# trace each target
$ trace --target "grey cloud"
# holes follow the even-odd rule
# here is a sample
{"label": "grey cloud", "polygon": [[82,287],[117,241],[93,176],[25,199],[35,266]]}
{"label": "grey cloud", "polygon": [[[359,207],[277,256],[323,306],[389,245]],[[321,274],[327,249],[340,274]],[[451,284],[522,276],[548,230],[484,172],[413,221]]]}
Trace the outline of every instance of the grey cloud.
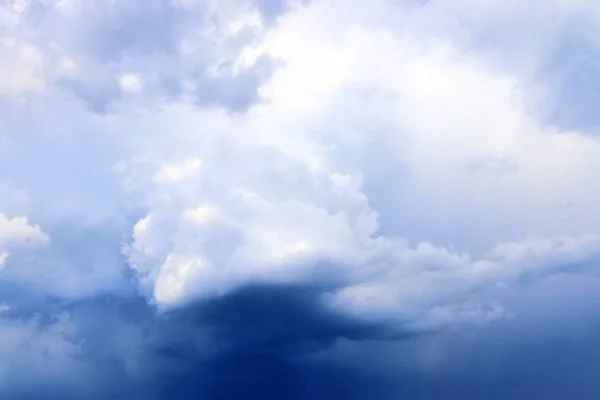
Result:
{"label": "grey cloud", "polygon": [[14,321],[35,319],[32,340],[42,342],[46,332],[53,332],[58,323],[56,315],[67,315],[68,334],[58,332],[52,338],[64,346],[54,346],[57,356],[63,357],[63,373],[81,363],[82,373],[77,376],[60,375],[53,380],[36,379],[36,384],[30,387],[14,377],[7,382],[9,393],[36,397],[43,392],[55,393],[64,398],[122,398],[131,393],[159,399],[167,397],[185,399],[205,395],[209,398],[230,398],[243,392],[265,398],[306,398],[307,391],[301,357],[327,347],[340,336],[358,341],[383,336],[383,327],[370,326],[326,312],[317,305],[314,288],[272,287],[249,287],[223,298],[158,315],[141,299],[106,296],[73,303],[47,302],[34,313],[18,306],[6,316]]}
{"label": "grey cloud", "polygon": [[595,106],[599,100],[597,94],[600,87],[600,60],[598,56],[600,49],[600,45],[595,35],[590,33],[592,28],[598,23],[591,18],[580,17],[565,26],[561,35],[554,40],[548,51],[547,58],[543,68],[539,71],[538,79],[541,85],[547,88],[547,96],[544,111],[544,115],[548,123],[559,126],[564,129],[593,132],[597,134],[600,130],[600,123]]}
{"label": "grey cloud", "polygon": [[[68,351],[57,378],[27,384],[11,375],[12,382],[3,381],[3,391],[17,397],[76,399],[140,398],[159,399],[235,399],[241,396],[280,399],[395,399],[399,396],[415,399],[518,399],[532,396],[558,400],[572,395],[584,400],[597,398],[600,389],[592,374],[599,366],[597,332],[600,327],[589,320],[595,314],[583,297],[570,301],[554,316],[545,315],[533,304],[552,294],[556,283],[537,284],[534,291],[521,291],[515,301],[529,301],[532,306],[522,310],[522,317],[486,326],[381,341],[381,327],[366,327],[351,321],[338,323],[335,317],[320,321],[322,312],[312,306],[311,290],[285,287],[249,288],[201,307],[197,305],[158,316],[142,299],[102,297],[74,303],[47,303],[35,329],[42,339],[45,332],[54,332],[54,357],[60,357],[60,351]],[[70,327],[66,335],[52,329],[59,321],[55,315],[67,314]],[[567,286],[577,286],[587,294],[598,287],[575,280]],[[320,345],[312,347],[297,347],[298,342],[319,339]],[[555,302],[569,298],[569,289],[556,295]],[[8,318],[27,319],[27,314],[16,311]],[[77,375],[67,374],[70,365],[79,366]],[[562,327],[557,330],[547,329],[554,325]]]}
{"label": "grey cloud", "polygon": [[236,75],[232,75],[230,66],[224,65],[223,67],[224,73],[220,74],[215,78],[201,78],[196,86],[198,103],[202,106],[221,106],[229,109],[235,112],[244,112],[251,106],[259,102],[261,99],[258,92],[259,87],[270,77],[278,63],[267,57],[261,57],[255,64]]}
{"label": "grey cloud", "polygon": [[[333,2],[331,9],[315,7],[283,29],[281,51],[295,50],[293,37],[312,40],[304,51],[290,51],[288,62],[295,65],[274,86],[275,108],[261,102],[257,89],[273,77],[279,61],[268,55],[236,74],[233,65],[245,46],[259,43],[265,32],[252,24],[235,33],[198,34],[195,23],[223,30],[240,15],[213,15],[200,3],[178,8],[168,1],[81,2],[70,16],[53,8],[58,2],[34,1],[12,33],[43,51],[46,89],[27,93],[25,103],[0,107],[1,138],[11,145],[0,148],[0,211],[27,215],[49,235],[52,247],[14,254],[0,276],[0,390],[10,398],[102,399],[229,399],[242,397],[268,399],[440,399],[599,398],[600,388],[592,373],[600,368],[597,317],[597,237],[580,238],[595,222],[584,202],[594,203],[595,144],[533,124],[529,112],[513,104],[512,73],[499,73],[456,43],[425,39],[406,40],[404,32],[363,23],[361,11],[394,16],[402,12],[383,1],[381,11],[364,2]],[[473,46],[511,47],[502,21],[489,21],[499,3],[432,1],[413,12],[429,12],[436,5],[465,25],[467,33],[481,32]],[[558,199],[568,190],[577,203],[578,228],[571,231],[560,222],[536,224],[553,216],[538,207],[545,190]],[[451,319],[462,312],[484,320],[476,327],[451,324],[447,330],[407,331],[403,323],[422,319],[436,305]],[[350,284],[359,287],[349,301],[375,300],[373,307],[357,312],[359,319],[322,305],[323,297]],[[152,305],[152,280],[161,272],[167,296],[184,284],[190,285],[174,309],[157,312]],[[465,164],[490,184],[488,195],[507,195],[506,201],[479,207],[469,201],[474,181],[465,179]],[[254,4],[267,20],[266,30],[277,29],[290,2],[260,1]],[[501,240],[527,234],[533,229],[551,239],[507,244],[490,257],[477,255],[479,239],[484,250]],[[572,166],[573,182],[546,187],[555,165]],[[201,174],[178,181],[179,160],[196,156]],[[120,251],[138,220],[138,258],[127,259]],[[137,93],[122,91],[117,78],[128,73],[139,74],[143,88]],[[490,321],[480,304],[501,304],[515,319]],[[221,206],[224,226],[210,225],[204,203]],[[72,58],[79,72],[62,76],[53,69],[62,58]],[[507,147],[523,149],[518,157],[495,160],[485,157]],[[145,187],[164,168],[173,172],[174,181]],[[348,261],[345,272],[321,267],[338,256]],[[494,178],[516,174],[519,186],[504,188]],[[112,167],[122,159],[128,183],[121,185]],[[194,107],[161,103],[180,99],[184,93],[193,96]],[[436,245],[454,240],[465,253]],[[305,285],[256,283],[266,278]],[[483,145],[482,132],[489,135],[497,147]],[[573,109],[577,123],[590,111]],[[360,25],[349,37],[340,34],[346,27]],[[472,10],[486,17],[469,23]],[[335,7],[360,5],[347,14]],[[313,244],[315,257],[300,257]],[[565,271],[571,276],[544,286]],[[259,103],[258,112],[239,116]],[[318,56],[320,71],[309,68]],[[490,119],[502,126],[488,131]],[[516,133],[513,141],[504,142],[507,133]],[[571,45],[560,43],[557,55]],[[149,213],[156,226],[142,219]],[[174,264],[163,262],[175,253]],[[434,314],[430,327],[440,325]],[[566,232],[572,239],[556,239]]]}
{"label": "grey cloud", "polygon": [[[227,17],[215,14],[208,5],[200,4],[191,8],[178,6],[171,0],[133,1],[114,1],[97,0],[89,2],[33,2],[20,19],[19,25],[22,36],[35,45],[45,54],[47,83],[73,94],[97,113],[114,112],[115,105],[123,101],[123,96],[116,82],[121,74],[133,72],[142,74],[147,95],[136,100],[140,102],[179,98],[185,94],[184,88],[192,81],[194,95],[201,105],[214,105],[238,112],[243,111],[259,100],[258,88],[272,73],[275,63],[264,57],[234,76],[233,63],[247,45],[255,43],[259,37],[255,28],[246,28],[234,33],[228,32]],[[64,58],[76,64],[76,71],[69,72],[72,76],[56,76],[56,68]],[[273,8],[272,4],[259,7],[271,16],[284,12],[286,8]],[[210,74],[216,59],[222,71],[215,77]],[[212,26],[212,29],[198,30],[198,23]],[[186,46],[194,47],[191,56],[181,49]]]}

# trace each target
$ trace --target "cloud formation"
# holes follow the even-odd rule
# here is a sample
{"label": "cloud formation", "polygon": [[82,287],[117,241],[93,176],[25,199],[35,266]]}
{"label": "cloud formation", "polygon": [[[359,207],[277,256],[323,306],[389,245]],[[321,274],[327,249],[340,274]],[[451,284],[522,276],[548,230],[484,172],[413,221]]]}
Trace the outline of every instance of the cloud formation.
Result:
{"label": "cloud formation", "polygon": [[[0,333],[0,388],[35,397],[41,388],[72,398],[163,396],[177,388],[180,397],[236,398],[240,392],[225,393],[232,376],[248,375],[247,390],[276,398],[326,398],[325,386],[344,398],[384,398],[383,375],[367,378],[360,366],[334,364],[360,347],[374,341],[391,348],[456,330],[533,329],[516,321],[525,308],[512,298],[558,276],[563,287],[581,276],[595,282],[600,250],[597,172],[600,162],[594,85],[598,6],[592,1],[489,1],[193,0],[13,0],[0,3]],[[337,392],[337,373],[369,381],[368,389]],[[332,372],[321,382],[315,375],[329,365]],[[35,383],[27,388],[21,372],[28,371]],[[113,394],[101,390],[113,379]],[[65,381],[72,392],[60,393]]]}
{"label": "cloud formation", "polygon": [[[394,30],[386,25],[388,11],[409,20],[428,17],[440,4],[412,8],[383,3],[364,13],[353,12],[338,18],[334,2],[316,2],[281,17],[257,45],[247,47],[245,51],[266,54],[282,63],[262,89],[263,100],[241,116],[216,110],[198,110],[182,103],[167,106],[160,117],[144,114],[144,120],[154,120],[150,141],[147,130],[140,135],[146,143],[136,159],[119,164],[132,187],[147,200],[148,214],[137,222],[127,255],[149,297],[161,305],[168,306],[229,291],[252,282],[307,282],[316,278],[345,286],[334,293],[332,301],[354,312],[416,319],[433,303],[478,287],[550,270],[555,261],[562,268],[596,259],[597,239],[591,236],[595,219],[584,204],[594,204],[598,195],[592,184],[599,149],[597,141],[578,132],[564,131],[541,123],[529,110],[532,100],[526,96],[527,84],[517,72],[497,68],[488,58],[427,30],[416,38],[409,29]],[[382,235],[380,220],[400,214],[398,223]],[[389,161],[376,158],[381,147],[390,151]],[[398,184],[402,193],[376,193]],[[174,128],[170,135],[164,135],[162,125]],[[467,25],[462,35],[473,34]],[[390,170],[381,175],[373,168]]]}
{"label": "cloud formation", "polygon": [[30,225],[26,217],[20,217],[8,218],[5,214],[0,214],[0,269],[4,268],[9,255],[8,249],[17,248],[30,244],[36,245],[48,243],[48,236],[42,232],[39,226],[35,225]]}

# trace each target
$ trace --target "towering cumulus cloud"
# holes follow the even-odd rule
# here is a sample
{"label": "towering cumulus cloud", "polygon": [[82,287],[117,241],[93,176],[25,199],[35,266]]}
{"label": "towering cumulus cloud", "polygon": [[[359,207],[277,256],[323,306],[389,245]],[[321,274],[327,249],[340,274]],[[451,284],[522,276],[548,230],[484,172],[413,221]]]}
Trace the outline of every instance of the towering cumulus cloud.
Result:
{"label": "towering cumulus cloud", "polygon": [[7,0],[0,3],[0,392],[11,398],[142,399],[294,399],[599,398],[600,386],[589,372],[600,368],[597,318],[600,248],[600,139],[596,114],[600,11],[595,1],[351,0]]}

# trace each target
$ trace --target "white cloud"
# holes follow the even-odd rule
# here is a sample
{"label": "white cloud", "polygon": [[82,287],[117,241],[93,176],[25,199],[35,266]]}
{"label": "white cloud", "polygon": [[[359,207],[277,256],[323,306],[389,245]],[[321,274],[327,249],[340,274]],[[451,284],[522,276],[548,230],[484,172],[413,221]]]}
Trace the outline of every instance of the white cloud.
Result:
{"label": "white cloud", "polygon": [[[361,273],[357,280],[359,284],[349,286],[329,297],[330,304],[335,308],[374,320],[385,319],[416,320],[418,325],[431,323],[428,309],[434,304],[443,304],[446,299],[458,296],[467,296],[475,290],[515,280],[530,275],[534,278],[571,269],[581,272],[582,266],[593,269],[600,257],[600,236],[574,238],[563,238],[552,240],[529,239],[523,242],[498,244],[490,252],[480,259],[475,259],[468,253],[459,254],[440,247],[435,247],[428,243],[421,243],[415,248],[398,251],[397,246],[391,245],[387,257],[377,256],[384,259],[387,264],[368,274]],[[445,307],[441,305],[443,314],[447,316]],[[422,316],[425,320],[419,321]]]}
{"label": "white cloud", "polygon": [[4,214],[0,212],[0,273],[5,269],[10,255],[10,251],[17,250],[22,247],[27,245],[31,245],[35,246],[47,244],[49,240],[48,236],[44,233],[38,225],[30,225],[28,221],[27,217],[19,217],[9,218]]}
{"label": "white cloud", "polygon": [[[87,14],[82,2],[62,0],[36,28],[11,8],[5,10],[12,33],[3,40],[5,58],[0,56],[0,96],[22,99],[35,92],[45,94],[7,121],[11,147],[3,155],[19,151],[23,160],[3,161],[1,170],[16,171],[14,181],[25,180],[33,211],[63,229],[87,221],[103,230],[110,220],[128,221],[130,214],[143,215],[131,230],[132,240],[123,251],[145,294],[161,306],[175,306],[198,297],[215,296],[252,282],[284,283],[326,281],[343,286],[325,300],[356,315],[433,325],[489,314],[449,303],[450,298],[465,296],[472,290],[534,274],[545,274],[596,259],[600,244],[594,234],[600,221],[600,194],[594,173],[600,166],[600,142],[589,133],[548,126],[540,119],[539,85],[530,74],[547,62],[546,33],[555,33],[554,16],[565,22],[592,6],[592,2],[536,1],[534,7],[521,2],[433,1],[417,6],[414,2],[315,0],[304,6],[294,3],[290,12],[269,25],[252,2],[174,1],[173,15],[152,9],[140,16],[124,2],[110,2],[110,13]],[[88,268],[90,261],[67,263],[61,259],[52,266],[58,292],[83,294],[111,288],[120,275],[119,267]],[[3,243],[47,238],[38,226],[0,214],[0,255],[13,251]],[[517,24],[531,31],[522,51],[506,54],[504,29]],[[270,80],[259,74],[240,81],[263,55],[279,65]],[[117,172],[129,197],[113,187],[112,172]],[[49,164],[37,174],[27,174],[34,160]],[[245,113],[239,104],[260,98]],[[488,48],[479,41],[484,36],[492,42]],[[492,306],[491,317],[503,314]],[[34,146],[44,146],[44,152],[33,152]]]}
{"label": "white cloud", "polygon": [[15,11],[19,13],[21,13],[25,12],[29,8],[31,4],[31,0],[12,0],[12,6]]}
{"label": "white cloud", "polygon": [[156,183],[175,182],[187,179],[196,175],[201,169],[203,164],[202,160],[195,158],[192,158],[177,162],[167,163],[161,166],[154,176],[154,180]]}
{"label": "white cloud", "polygon": [[16,217],[10,218],[0,212],[0,246],[19,245],[27,243],[46,243],[48,239],[47,235],[43,233],[38,225],[30,225],[27,217]]}
{"label": "white cloud", "polygon": [[76,62],[71,59],[67,58],[60,61],[57,68],[57,74],[62,77],[72,78],[76,76],[78,71],[78,67]]}
{"label": "white cloud", "polygon": [[141,77],[137,74],[123,74],[119,79],[119,84],[121,88],[124,92],[131,93],[135,93],[141,91],[143,88],[143,82]]}
{"label": "white cloud", "polygon": [[10,37],[2,37],[0,40],[0,97],[4,97],[13,100],[23,100],[27,94],[42,91],[46,85],[45,73],[44,69],[45,65],[44,57],[42,52],[36,45]]}
{"label": "white cloud", "polygon": [[[444,304],[448,299],[530,274],[544,274],[597,260],[600,242],[594,235],[600,216],[595,206],[600,200],[594,173],[600,166],[600,142],[583,132],[571,132],[544,125],[530,107],[529,83],[520,73],[495,64],[492,56],[463,47],[471,25],[452,31],[448,39],[440,39],[437,28],[417,28],[414,21],[436,17],[442,8],[446,19],[463,20],[466,8],[450,11],[435,3],[411,10],[384,1],[367,10],[358,2],[316,1],[281,18],[255,48],[284,63],[260,90],[266,100],[242,115],[224,115],[221,111],[174,103],[166,105],[159,114],[143,113],[144,127],[134,145],[134,155],[127,165],[127,184],[141,194],[150,213],[135,226],[132,244],[125,251],[148,296],[163,306],[173,306],[197,297],[213,296],[250,282],[310,282],[316,279],[346,284],[345,288],[327,297],[331,305],[363,317],[421,321],[426,325],[445,318],[468,321],[473,313]],[[467,16],[477,22],[499,11],[482,6]],[[402,16],[408,23],[404,29],[389,24],[389,15]],[[122,114],[120,124],[134,126],[134,120]],[[505,314],[493,305],[489,315],[495,318]],[[392,217],[398,223],[383,230],[381,226]],[[377,173],[382,169],[392,171],[384,176]],[[390,153],[384,159],[379,149]]]}
{"label": "white cloud", "polygon": [[8,253],[7,252],[3,252],[1,253],[0,254],[0,271],[3,269],[6,263],[6,261],[8,257]]}
{"label": "white cloud", "polygon": [[188,221],[194,224],[202,225],[206,223],[216,216],[216,212],[213,207],[209,206],[198,206],[198,207],[190,209],[184,212],[184,218]]}

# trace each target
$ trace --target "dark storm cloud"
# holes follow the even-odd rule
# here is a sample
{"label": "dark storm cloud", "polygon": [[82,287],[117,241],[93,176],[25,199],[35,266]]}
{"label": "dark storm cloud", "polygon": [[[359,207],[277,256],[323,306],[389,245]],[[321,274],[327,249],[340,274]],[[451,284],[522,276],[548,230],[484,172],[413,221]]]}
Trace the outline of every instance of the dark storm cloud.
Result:
{"label": "dark storm cloud", "polygon": [[[302,362],[304,357],[329,346],[339,338],[358,341],[375,338],[394,338],[401,339],[399,335],[392,336],[386,327],[365,324],[345,317],[333,314],[322,307],[318,301],[319,289],[312,287],[259,285],[247,287],[222,298],[199,303],[182,310],[162,316],[164,337],[162,343],[154,345],[153,351],[160,359],[185,366],[183,373],[158,383],[161,393],[176,393],[183,398],[191,398],[200,393],[206,398],[231,399],[244,395],[264,399],[298,399],[311,398],[310,389],[314,390],[314,379],[308,371],[313,368]],[[202,339],[196,342],[199,335]]]}
{"label": "dark storm cloud", "polygon": [[[594,143],[544,131],[535,118],[502,96],[512,90],[495,68],[487,69],[488,47],[511,48],[524,42],[517,52],[536,52],[524,29],[530,17],[500,24],[499,14],[512,7],[490,7],[494,2],[413,2],[443,7],[414,24],[392,5],[408,2],[326,2],[279,26],[293,1],[255,0],[252,4],[264,17],[264,26],[217,1],[123,0],[34,0],[12,32],[0,65],[17,78],[7,89],[25,103],[0,109],[0,179],[24,190],[32,199],[1,213],[27,217],[49,235],[51,246],[32,251],[10,248],[6,266],[0,266],[0,399],[262,399],[377,399],[600,399],[600,320],[595,271],[596,242],[568,242],[557,260],[586,260],[585,264],[568,266],[569,273],[586,272],[583,282],[564,282],[519,296],[494,291],[485,301],[517,311],[515,320],[422,333],[406,333],[398,315],[427,316],[428,306],[444,306],[485,296],[472,290],[473,272],[493,275],[484,284],[490,287],[512,267],[517,285],[532,286],[546,275],[545,252],[519,245],[513,263],[473,263],[477,249],[533,230],[549,235],[588,232],[549,221],[567,214],[538,207],[537,196],[559,201],[565,192],[574,193],[574,222],[595,228],[588,204],[594,204]],[[322,266],[307,274],[311,282],[382,283],[374,302],[392,300],[386,311],[396,325],[366,323],[323,307],[320,298],[334,288],[315,285],[249,285],[230,293],[160,313],[138,294],[138,272],[150,266],[148,290],[203,282],[188,295],[219,292],[219,273],[244,282],[270,265],[259,253],[280,254],[288,228],[316,244],[315,254],[340,253],[361,259],[358,241],[380,235],[394,247],[374,259],[395,272],[369,281],[371,262],[349,263],[357,280],[331,279]],[[582,44],[578,31],[557,42],[542,79],[559,82],[556,119],[561,127],[594,127],[597,80],[594,43]],[[240,237],[248,238],[249,274],[224,262],[236,249],[218,229],[196,227],[192,236],[166,231],[188,209],[211,199],[227,213],[231,197],[209,192],[215,181],[228,188],[240,183],[272,202],[262,213],[248,210],[249,220],[240,219]],[[112,166],[143,159],[158,169],[185,155],[201,157],[209,177],[180,182],[185,191],[164,183],[127,197]],[[244,49],[270,38],[286,51],[290,68],[277,83],[277,108],[265,107],[264,119],[224,118],[224,143],[195,142],[205,132],[222,131],[212,107],[242,114],[261,100],[259,88],[280,68],[276,49],[239,72],[235,68]],[[486,50],[481,58],[452,40],[437,40],[435,26],[468,24],[472,12],[477,20],[464,34]],[[131,241],[133,225],[147,215],[159,220],[158,229],[138,226],[151,240],[138,242],[143,264],[123,257],[122,244]],[[186,94],[199,110],[172,111],[163,123],[152,118],[165,98],[176,103]],[[557,189],[543,167],[581,165],[572,170],[575,178]],[[353,178],[330,193],[320,185],[320,172]],[[381,213],[381,230],[348,217],[358,210]],[[244,150],[263,140],[272,141],[280,158]],[[432,244],[422,254],[396,242],[396,235]],[[290,202],[321,210],[287,219],[295,210],[278,205]],[[182,261],[206,256],[212,267],[195,266],[190,278]],[[447,250],[432,250],[449,239],[470,256]],[[414,290],[423,310],[396,293]],[[484,203],[471,203],[471,189],[482,189]],[[333,214],[322,202],[336,209],[336,223],[315,217]],[[520,157],[492,159],[488,156],[506,150]],[[401,61],[433,73],[433,79],[411,70]],[[316,168],[295,167],[299,159],[317,161]],[[127,202],[148,206],[131,217]],[[338,93],[337,86],[356,81],[358,88]],[[366,179],[362,188],[350,188],[355,174]],[[521,266],[545,269],[544,274],[522,273]],[[7,1],[0,5],[2,20],[14,3]],[[132,169],[152,181],[153,169]],[[294,279],[282,260],[280,276]],[[553,140],[565,139],[566,158]],[[197,237],[204,237],[207,251],[196,248]],[[247,125],[265,131],[265,135],[243,130]],[[474,166],[463,181],[462,164]],[[178,262],[162,264],[169,253]],[[183,209],[162,208],[172,201]],[[229,125],[242,134],[230,136]],[[359,87],[380,87],[380,93]],[[530,134],[519,130],[533,124]]]}
{"label": "dark storm cloud", "polygon": [[[317,367],[303,361],[306,356],[328,347],[339,338],[359,341],[376,338],[402,338],[398,335],[391,336],[386,327],[369,325],[327,312],[318,302],[319,289],[307,287],[271,286],[250,286],[222,298],[195,304],[173,312],[157,314],[141,299],[123,299],[108,297],[74,303],[44,301],[44,306],[35,310],[25,307],[11,311],[7,316],[13,320],[36,317],[36,329],[41,332],[52,328],[61,313],[69,313],[74,328],[60,337],[78,350],[70,355],[71,362],[84,363],[92,373],[77,378],[65,386],[65,392],[56,392],[63,398],[76,398],[84,394],[93,398],[121,398],[128,393],[143,393],[144,398],[236,398],[243,393],[265,399],[277,398],[304,399],[323,384],[310,371]],[[36,387],[17,385],[10,388],[14,395],[38,396],[31,390],[45,391],[45,383],[39,380]],[[52,381],[48,390],[58,390]],[[112,383],[100,388],[98,382]]]}
{"label": "dark storm cloud", "polygon": [[382,336],[385,332],[384,328],[362,323],[326,310],[319,302],[320,288],[303,286],[273,285],[252,285],[241,289],[230,295],[203,303],[179,313],[183,319],[204,327],[209,326],[215,328],[218,335],[234,350],[252,348],[258,351],[280,351],[293,346],[312,342],[327,346],[335,338],[361,339]]}
{"label": "dark storm cloud", "polygon": [[[600,323],[594,323],[589,310],[582,311],[582,301],[570,301],[561,312],[570,311],[570,316],[559,318],[552,324],[532,306],[525,313],[526,321],[518,319],[494,325],[440,332],[427,335],[392,335],[390,327],[369,325],[328,312],[316,301],[323,288],[279,286],[250,286],[222,298],[193,304],[183,309],[158,314],[141,298],[100,297],[75,303],[47,299],[41,306],[16,308],[8,312],[2,321],[24,321],[37,314],[36,332],[48,341],[44,333],[53,332],[61,314],[69,314],[73,327],[57,335],[70,359],[60,364],[67,372],[76,365],[78,374],[59,373],[60,379],[38,379],[35,372],[29,371],[30,381],[23,379],[24,369],[10,368],[1,388],[9,398],[104,399],[138,398],[151,399],[378,399],[530,399],[595,399],[600,392],[600,384],[593,376],[600,366]],[[50,352],[46,357],[49,364],[61,354]],[[544,296],[530,297],[533,304]]]}

